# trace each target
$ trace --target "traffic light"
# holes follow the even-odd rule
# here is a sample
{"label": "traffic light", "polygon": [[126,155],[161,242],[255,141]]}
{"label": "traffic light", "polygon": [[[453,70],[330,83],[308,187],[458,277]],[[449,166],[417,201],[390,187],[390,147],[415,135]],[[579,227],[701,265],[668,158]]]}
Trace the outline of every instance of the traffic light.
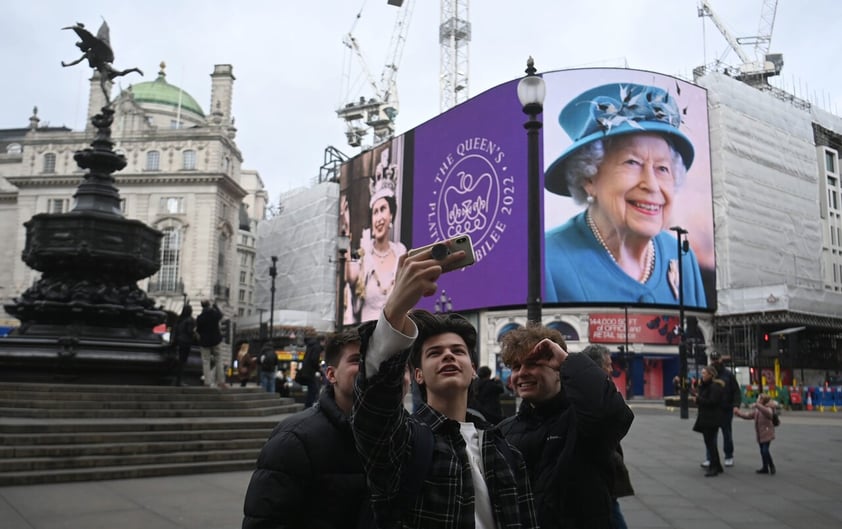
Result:
{"label": "traffic light", "polygon": [[230,331],[231,321],[228,319],[221,321],[221,331],[224,343],[230,343]]}

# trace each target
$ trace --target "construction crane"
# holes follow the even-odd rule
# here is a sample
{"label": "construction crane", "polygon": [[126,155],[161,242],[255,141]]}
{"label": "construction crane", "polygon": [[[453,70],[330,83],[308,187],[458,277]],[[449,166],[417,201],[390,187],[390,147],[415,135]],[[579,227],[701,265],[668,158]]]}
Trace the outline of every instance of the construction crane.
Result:
{"label": "construction crane", "polygon": [[[778,0],[764,0],[761,12],[760,22],[757,36],[735,38],[713,10],[708,0],[701,0],[697,11],[699,17],[709,17],[741,61],[740,65],[733,70],[726,71],[746,83],[755,86],[768,84],[768,78],[779,74],[783,65],[783,54],[770,54],[769,51]],[[744,48],[745,45],[754,45],[754,58],[750,57]]]}
{"label": "construction crane", "polygon": [[[360,96],[358,100],[347,103],[336,111],[337,115],[346,122],[346,136],[348,144],[354,148],[362,145],[363,139],[370,129],[373,135],[374,145],[384,142],[393,136],[395,131],[395,119],[399,111],[399,106],[396,79],[415,0],[387,0],[389,5],[397,7],[398,11],[389,44],[386,61],[379,79],[375,78],[368,67],[368,63],[354,33],[356,26],[362,15],[362,7],[357,15],[351,29],[343,38],[343,43],[358,59],[364,76],[373,93],[371,97]],[[344,80],[350,93],[352,83],[350,60],[345,67]]]}
{"label": "construction crane", "polygon": [[471,38],[471,25],[469,19],[469,0],[441,0],[441,10],[439,31],[440,53],[440,111],[443,112],[469,98],[469,45]]}

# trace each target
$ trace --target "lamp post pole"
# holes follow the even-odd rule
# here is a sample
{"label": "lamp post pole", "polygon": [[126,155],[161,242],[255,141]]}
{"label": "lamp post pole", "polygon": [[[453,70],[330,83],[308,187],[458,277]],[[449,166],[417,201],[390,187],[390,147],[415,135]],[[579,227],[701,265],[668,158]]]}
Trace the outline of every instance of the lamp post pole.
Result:
{"label": "lamp post pole", "polygon": [[343,329],[344,325],[345,297],[345,270],[347,259],[347,254],[350,244],[350,240],[343,230],[337,241],[338,261],[339,266],[338,273],[338,288],[336,305],[337,309],[335,330],[339,331]]}
{"label": "lamp post pole", "polygon": [[679,324],[678,331],[679,337],[680,385],[680,419],[689,419],[689,399],[687,383],[688,369],[687,349],[685,331],[684,296],[684,288],[682,256],[688,245],[686,237],[688,231],[679,226],[674,226],[669,229],[676,232],[678,256],[678,290],[679,312]]}
{"label": "lamp post pole", "polygon": [[275,284],[277,273],[277,256],[271,256],[272,264],[269,269],[269,273],[271,277],[270,302],[270,313],[269,336],[270,343],[272,341],[274,330],[274,305],[276,288]]}
{"label": "lamp post pole", "polygon": [[545,84],[543,79],[536,74],[533,57],[528,57],[526,75],[518,84],[517,93],[524,113],[528,115],[530,119],[523,125],[527,132],[528,147],[527,212],[527,318],[529,322],[541,323],[542,318],[540,244],[540,193],[539,164],[540,160],[539,143],[539,132],[543,125],[537,116],[542,113],[545,93]]}

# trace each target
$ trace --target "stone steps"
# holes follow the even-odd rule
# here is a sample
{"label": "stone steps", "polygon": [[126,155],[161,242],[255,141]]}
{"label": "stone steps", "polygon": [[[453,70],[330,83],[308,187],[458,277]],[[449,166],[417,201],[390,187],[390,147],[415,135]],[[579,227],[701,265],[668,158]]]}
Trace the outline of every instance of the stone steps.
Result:
{"label": "stone steps", "polygon": [[0,486],[127,478],[241,470],[251,469],[270,432],[286,415],[300,410],[303,406],[253,387],[222,390],[198,387],[111,386],[9,383],[0,383]]}

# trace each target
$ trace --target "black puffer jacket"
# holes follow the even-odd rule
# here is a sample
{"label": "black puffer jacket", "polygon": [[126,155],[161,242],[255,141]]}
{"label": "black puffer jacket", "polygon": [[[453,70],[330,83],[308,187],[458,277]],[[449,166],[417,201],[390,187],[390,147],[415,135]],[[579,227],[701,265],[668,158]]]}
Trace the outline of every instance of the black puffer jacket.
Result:
{"label": "black puffer jacket", "polygon": [[366,513],[360,514],[360,509],[369,509],[368,496],[363,468],[356,450],[348,419],[336,405],[332,387],[327,387],[321,394],[317,405],[291,416],[278,425],[261,451],[245,497],[243,529],[323,529],[356,527],[358,519],[365,519]]}
{"label": "black puffer jacket", "polygon": [[508,441],[520,450],[526,460],[534,494],[539,523],[542,529],[609,529],[613,479],[612,458],[620,440],[630,428],[634,415],[603,370],[584,354],[571,354],[561,368],[562,391],[550,400],[534,405],[524,401],[516,415],[504,420],[499,426]]}

